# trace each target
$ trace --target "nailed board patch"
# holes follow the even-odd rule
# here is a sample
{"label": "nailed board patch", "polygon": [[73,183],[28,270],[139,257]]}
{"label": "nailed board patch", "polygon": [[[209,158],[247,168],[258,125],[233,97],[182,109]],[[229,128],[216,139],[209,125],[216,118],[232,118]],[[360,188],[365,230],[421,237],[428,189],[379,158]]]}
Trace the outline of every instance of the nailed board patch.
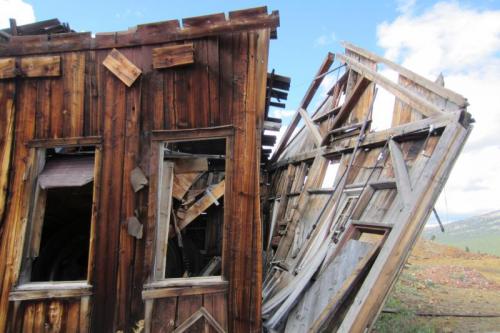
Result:
{"label": "nailed board patch", "polygon": [[155,69],[166,68],[190,64],[194,62],[194,48],[192,43],[187,43],[189,44],[176,45],[161,47],[153,49],[153,66]]}
{"label": "nailed board patch", "polygon": [[138,67],[129,60],[121,53],[117,50],[113,49],[108,55],[103,62],[103,65],[122,81],[126,86],[130,87],[140,75],[142,72]]}

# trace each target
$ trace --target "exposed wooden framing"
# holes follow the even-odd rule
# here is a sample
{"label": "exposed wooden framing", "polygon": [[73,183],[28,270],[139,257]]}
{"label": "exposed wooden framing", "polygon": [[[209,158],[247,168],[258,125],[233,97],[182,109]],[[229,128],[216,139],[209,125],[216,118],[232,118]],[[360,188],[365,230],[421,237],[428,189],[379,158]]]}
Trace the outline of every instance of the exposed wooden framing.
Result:
{"label": "exposed wooden framing", "polygon": [[[435,130],[441,129],[451,122],[459,118],[460,113],[452,113],[434,118],[426,118],[419,121],[401,125],[377,132],[368,133],[359,148],[363,148],[374,147],[384,145],[391,137],[397,141],[405,141],[405,136],[410,137],[414,135],[426,136],[428,131],[431,126]],[[281,160],[276,163],[271,165],[269,169],[273,170],[291,164],[313,159],[316,154],[320,153],[327,157],[332,157],[354,149],[356,138],[347,138],[339,141],[335,141],[332,145],[301,153],[293,157]]]}
{"label": "exposed wooden framing", "polygon": [[295,129],[299,123],[301,117],[300,110],[301,109],[307,110],[309,104],[323,80],[325,74],[331,66],[334,61],[334,55],[329,52],[319,69],[310,85],[305,94],[287,129],[283,135],[280,141],[276,147],[273,155],[271,158],[271,162],[275,162],[278,158],[284,149]]}
{"label": "exposed wooden framing", "polygon": [[352,69],[373,82],[380,85],[398,98],[406,103],[426,116],[431,117],[442,114],[442,110],[432,103],[401,86],[395,83],[381,75],[373,71],[366,66],[360,63],[351,57],[340,54],[336,56],[342,61],[350,65]]}
{"label": "exposed wooden framing", "polygon": [[316,142],[316,146],[320,146],[322,142],[322,135],[321,135],[319,130],[316,126],[312,121],[307,113],[303,108],[299,108],[299,112],[306,125],[306,126],[313,136]]}
{"label": "exposed wooden framing", "polygon": [[363,76],[356,84],[353,89],[350,95],[346,99],[340,110],[336,116],[334,117],[333,122],[330,127],[334,131],[340,123],[341,124],[345,119],[354,106],[355,106],[369,85],[370,81]]}
{"label": "exposed wooden framing", "polygon": [[[394,281],[395,276],[399,272],[401,265],[406,259],[409,254],[409,249],[414,244],[408,239],[414,239],[416,234],[421,230],[421,221],[429,215],[434,205],[425,202],[431,202],[436,199],[444,182],[429,182],[429,177],[433,174],[446,178],[450,171],[449,165],[453,164],[463,146],[463,141],[467,136],[469,131],[456,124],[450,124],[447,128],[434,152],[430,162],[430,171],[423,175],[418,187],[414,190],[415,194],[412,198],[413,203],[419,202],[420,206],[404,210],[388,237],[385,244],[356,297],[354,304],[360,304],[350,308],[339,330],[347,329],[355,331],[371,325],[380,308],[381,303],[387,294]],[[406,254],[402,256],[395,255],[395,251]],[[406,219],[407,223],[401,223],[402,219]]]}
{"label": "exposed wooden framing", "polygon": [[464,107],[468,106],[467,100],[462,96],[434,82],[387,59],[369,51],[345,41],[341,43],[343,47],[366,58],[378,63],[383,63],[408,79],[415,82],[429,90],[454,103],[460,107]]}
{"label": "exposed wooden framing", "polygon": [[[448,107],[442,97],[410,80],[401,83],[387,82],[371,66],[375,60],[349,50],[339,57],[347,66],[346,70],[349,74],[346,85],[347,96],[341,108],[336,107],[334,96],[330,96],[318,109],[318,122],[322,128],[332,126],[323,147],[313,148],[314,135],[296,136],[283,155],[278,157],[269,167],[273,175],[269,197],[293,200],[286,207],[281,240],[276,253],[270,262],[263,292],[263,306],[264,324],[269,330],[307,332],[329,331],[360,332],[370,330],[430,211],[470,130],[467,111],[452,105]],[[349,238],[378,245],[346,281],[339,293],[324,306],[326,292],[320,295],[318,281],[329,280],[325,276],[329,264],[334,262]],[[287,171],[318,157],[341,159],[332,189],[302,188],[298,199],[289,191],[283,196]],[[368,124],[373,96],[366,88],[374,83],[381,85],[394,94],[409,111],[418,110],[418,117],[400,116],[390,129],[365,133],[364,127]],[[325,196],[324,207],[313,208],[315,198]],[[316,306],[320,306],[321,314],[317,321],[309,327],[309,322],[318,312]],[[392,113],[398,113],[402,108],[397,103]],[[364,116],[366,125],[358,125]],[[311,295],[315,295],[317,302],[312,303]],[[308,178],[316,174],[311,168]],[[336,267],[340,271],[344,271],[342,267]],[[309,196],[302,195],[306,190]]]}
{"label": "exposed wooden framing", "polygon": [[392,138],[389,142],[389,146],[393,168],[395,173],[395,177],[397,185],[397,189],[401,194],[403,200],[405,204],[409,203],[411,199],[412,192],[412,188],[410,178],[402,152],[399,146]]}

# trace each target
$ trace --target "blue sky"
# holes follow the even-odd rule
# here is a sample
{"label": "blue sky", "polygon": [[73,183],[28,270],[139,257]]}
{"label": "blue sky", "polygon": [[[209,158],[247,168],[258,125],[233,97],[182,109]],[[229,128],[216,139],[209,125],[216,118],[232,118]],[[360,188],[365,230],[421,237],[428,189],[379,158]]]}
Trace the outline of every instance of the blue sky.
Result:
{"label": "blue sky", "polygon": [[[68,22],[73,29],[80,31],[102,32],[124,30],[132,26],[142,23],[194,16],[266,5],[269,10],[280,10],[281,26],[278,31],[278,40],[272,41],[271,47],[269,67],[275,68],[278,73],[292,77],[292,86],[288,106],[294,106],[298,104],[309,82],[327,51],[340,51],[339,40],[347,40],[379,53],[384,52],[377,44],[377,26],[384,21],[393,21],[400,13],[401,1],[266,1],[187,1],[154,1],[150,0],[136,1],[127,0],[113,1],[66,1],[45,0],[41,1],[25,1],[33,6],[36,19],[41,20],[56,17],[64,22]],[[462,3],[484,8],[499,7],[498,2],[480,1],[462,2]],[[435,1],[420,1],[414,5],[415,10],[422,10],[431,6]]]}
{"label": "blue sky", "polygon": [[[431,79],[443,72],[447,87],[467,97],[470,103],[469,110],[477,121],[473,132],[449,179],[444,191],[438,200],[437,207],[445,221],[452,220],[500,209],[500,129],[500,6],[500,0],[453,0],[325,1],[175,1],[129,0],[113,1],[0,0],[0,28],[8,26],[8,17],[15,17],[20,24],[57,17],[77,31],[106,32],[124,30],[138,24],[228,11],[265,5],[271,10],[279,10],[281,21],[277,39],[271,42],[269,68],[293,79],[286,112],[282,112],[285,126],[318,68],[328,51],[341,52],[339,41],[346,40],[387,57]],[[381,101],[382,118],[388,119],[394,100]],[[333,76],[324,78],[331,84]],[[376,100],[382,99],[380,90]],[[375,111],[374,124],[378,115]]]}

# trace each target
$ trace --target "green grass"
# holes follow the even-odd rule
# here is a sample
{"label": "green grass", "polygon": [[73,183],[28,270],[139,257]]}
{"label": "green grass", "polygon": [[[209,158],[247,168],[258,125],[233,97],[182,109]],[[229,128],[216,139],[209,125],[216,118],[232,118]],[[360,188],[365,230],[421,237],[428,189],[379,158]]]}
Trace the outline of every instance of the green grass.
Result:
{"label": "green grass", "polygon": [[[500,234],[491,234],[475,235],[467,236],[461,235],[437,234],[436,232],[434,241],[438,243],[449,245],[460,248],[464,250],[468,247],[471,253],[486,253],[495,255],[500,256]],[[429,239],[431,237],[425,237]]]}
{"label": "green grass", "polygon": [[399,311],[396,313],[382,313],[374,326],[374,332],[381,333],[390,333],[394,332],[403,333],[433,333],[437,331],[434,326],[428,323],[422,323],[414,313],[403,306],[399,300],[391,296],[388,300],[385,307]]}

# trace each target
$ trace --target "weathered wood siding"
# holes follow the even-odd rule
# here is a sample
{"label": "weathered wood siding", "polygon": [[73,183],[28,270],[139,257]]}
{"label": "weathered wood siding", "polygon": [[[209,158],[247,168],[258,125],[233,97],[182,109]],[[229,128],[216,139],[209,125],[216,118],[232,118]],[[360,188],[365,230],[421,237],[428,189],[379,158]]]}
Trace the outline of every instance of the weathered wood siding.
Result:
{"label": "weathered wood siding", "polygon": [[[3,213],[0,248],[0,331],[5,331],[6,323],[13,318],[12,304],[9,300],[9,293],[17,281],[28,211],[29,179],[35,152],[25,144],[34,139],[64,139],[101,136],[102,140],[102,165],[98,187],[97,220],[95,231],[95,248],[90,282],[93,286],[91,328],[95,332],[114,332],[121,329],[127,331],[144,317],[144,303],[140,294],[151,270],[155,220],[148,213],[148,188],[135,194],[130,183],[130,173],[138,165],[148,174],[152,157],[150,135],[152,130],[181,129],[235,125],[234,148],[231,172],[242,180],[234,183],[231,191],[233,206],[225,228],[225,279],[229,280],[228,297],[217,295],[156,300],[154,327],[162,326],[164,331],[171,331],[188,313],[181,306],[171,307],[173,301],[195,310],[201,303],[232,332],[260,331],[261,273],[261,226],[259,212],[259,177],[260,139],[264,105],[270,28],[264,28],[189,40],[194,45],[194,64],[158,70],[152,67],[152,48],[180,43],[176,42],[120,48],[120,52],[140,69],[143,73],[129,88],[101,64],[112,49],[91,49],[50,54],[61,56],[61,77],[20,78],[0,81],[0,152],[2,168],[0,174],[0,218]],[[12,330],[29,326],[45,315],[50,300],[22,303]],[[79,302],[64,300],[63,332],[76,332],[70,326],[75,324]],[[144,226],[144,239],[137,240],[128,234],[125,221],[136,209]],[[154,191],[156,185],[150,184],[150,191]],[[168,328],[170,320],[174,320],[174,325]]]}

